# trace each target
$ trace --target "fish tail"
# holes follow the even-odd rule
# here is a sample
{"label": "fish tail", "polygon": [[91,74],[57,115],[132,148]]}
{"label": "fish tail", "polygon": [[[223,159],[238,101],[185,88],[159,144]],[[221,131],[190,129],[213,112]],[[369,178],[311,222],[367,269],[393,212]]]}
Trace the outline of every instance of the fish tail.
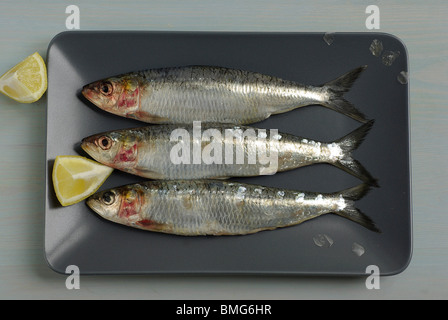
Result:
{"label": "fish tail", "polygon": [[366,184],[361,184],[359,185],[342,191],[335,194],[337,196],[341,196],[344,200],[344,207],[341,209],[334,212],[336,214],[357,223],[370,230],[381,234],[381,230],[377,227],[372,219],[355,207],[355,201],[360,199],[366,195],[370,191],[370,186]]}
{"label": "fish tail", "polygon": [[374,124],[374,120],[369,121],[357,129],[353,131],[347,135],[334,142],[336,144],[341,148],[342,152],[342,157],[331,163],[332,164],[358,178],[372,186],[379,187],[377,180],[370,175],[370,174],[357,160],[353,159],[351,153],[358,148]]}
{"label": "fish tail", "polygon": [[363,123],[367,122],[365,115],[355,108],[353,104],[346,100],[343,96],[346,92],[348,92],[354,83],[360,75],[367,67],[367,65],[364,65],[353,70],[343,75],[338,78],[328,82],[321,86],[325,87],[330,94],[330,96],[328,100],[322,103],[325,106],[335,111],[339,112],[352,118]]}

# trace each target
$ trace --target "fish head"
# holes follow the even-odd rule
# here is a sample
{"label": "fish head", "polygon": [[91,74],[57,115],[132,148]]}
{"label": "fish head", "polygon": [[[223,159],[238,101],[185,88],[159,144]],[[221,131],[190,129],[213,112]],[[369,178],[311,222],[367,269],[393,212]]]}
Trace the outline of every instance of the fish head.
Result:
{"label": "fish head", "polygon": [[82,92],[83,96],[98,107],[108,112],[125,117],[132,117],[133,114],[138,111],[140,103],[140,90],[138,78],[132,75],[124,75],[122,76],[109,78],[91,83],[83,87]]}
{"label": "fish head", "polygon": [[81,148],[93,158],[99,162],[110,167],[132,173],[133,168],[136,166],[138,159],[138,150],[139,138],[126,131],[121,131],[117,131],[107,132],[94,135],[84,138],[81,144]]}
{"label": "fish head", "polygon": [[122,187],[98,192],[88,198],[86,202],[89,207],[95,212],[104,218],[108,220],[127,225],[143,220],[140,215],[143,197],[141,191],[131,186]]}

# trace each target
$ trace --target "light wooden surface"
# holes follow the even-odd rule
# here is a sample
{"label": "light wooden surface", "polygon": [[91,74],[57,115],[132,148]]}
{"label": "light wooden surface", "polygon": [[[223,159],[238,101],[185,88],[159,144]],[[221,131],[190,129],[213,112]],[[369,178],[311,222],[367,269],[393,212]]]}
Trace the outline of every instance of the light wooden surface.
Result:
{"label": "light wooden surface", "polygon": [[448,152],[446,140],[448,136],[448,42],[446,37],[448,9],[447,1],[330,1],[280,1],[264,0],[190,1],[178,0],[156,1],[47,1],[3,0],[0,4],[0,74],[36,50],[45,58],[48,44],[55,35],[65,30],[66,7],[71,4],[77,4],[81,12],[81,30],[254,31],[333,31],[370,32],[365,28],[366,6],[376,4],[380,9],[380,31],[394,34],[407,45],[410,62],[411,147],[412,151],[414,247],[412,262],[403,273],[389,277],[381,277],[380,290],[366,290],[364,278],[275,277],[179,276],[81,276],[81,289],[68,291],[65,286],[66,277],[51,270],[44,260],[44,199],[45,117],[46,97],[31,105],[18,104],[4,96],[0,96],[0,149],[3,155],[0,164],[0,299],[7,299],[283,299],[448,299],[448,217],[447,206]]}

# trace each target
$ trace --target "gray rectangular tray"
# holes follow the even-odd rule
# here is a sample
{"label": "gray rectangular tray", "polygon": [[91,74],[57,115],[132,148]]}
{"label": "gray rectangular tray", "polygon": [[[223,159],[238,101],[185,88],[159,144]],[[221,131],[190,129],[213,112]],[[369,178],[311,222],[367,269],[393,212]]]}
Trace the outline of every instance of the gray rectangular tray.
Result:
{"label": "gray rectangular tray", "polygon": [[[364,275],[368,265],[376,265],[383,276],[403,272],[410,260],[412,251],[408,100],[408,84],[402,84],[396,79],[401,71],[408,71],[408,59],[404,44],[392,35],[377,33],[336,33],[330,46],[323,39],[324,33],[226,33],[170,32],[86,32],[70,31],[59,34],[50,43],[47,56],[48,78],[46,202],[45,207],[45,256],[50,267],[57,272],[64,273],[68,265],[77,265],[82,274],[269,274],[296,275]],[[188,65],[213,65],[254,71],[306,84],[320,85],[362,65],[369,66],[345,97],[370,119],[375,119],[375,125],[354,155],[379,182],[380,188],[374,188],[362,199],[357,202],[357,207],[374,220],[383,233],[377,234],[341,217],[329,214],[296,226],[244,236],[186,237],[149,232],[114,224],[99,217],[82,202],[66,207],[59,205],[53,190],[51,174],[55,157],[59,155],[80,155],[88,157],[78,146],[82,138],[99,132],[146,125],[140,122],[106,113],[85,100],[79,92],[84,84],[110,76],[143,69]],[[253,125],[262,128],[274,128],[278,131],[329,142],[343,136],[360,126],[359,122],[321,106],[312,106],[277,115]],[[244,182],[290,189],[323,192],[334,192],[359,184],[359,180],[337,168],[324,164],[305,167],[269,176],[232,179]],[[368,49],[375,38],[381,41],[385,51],[400,51],[400,56],[388,67]],[[144,179],[115,170],[100,189],[138,182]],[[319,235],[327,235],[334,241],[330,247],[320,247],[312,240]],[[364,248],[364,255],[355,254],[352,247],[357,244]]]}

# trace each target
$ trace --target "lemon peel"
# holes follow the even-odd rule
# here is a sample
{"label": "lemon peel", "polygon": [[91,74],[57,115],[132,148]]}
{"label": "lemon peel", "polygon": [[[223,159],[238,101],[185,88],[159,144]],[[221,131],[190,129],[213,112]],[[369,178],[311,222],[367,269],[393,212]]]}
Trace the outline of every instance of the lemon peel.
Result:
{"label": "lemon peel", "polygon": [[45,63],[42,57],[36,52],[13,67],[0,77],[0,92],[1,92],[12,99],[22,103],[31,103],[40,99],[47,89],[47,72]]}
{"label": "lemon peel", "polygon": [[66,206],[74,204],[83,200],[95,193],[110,175],[114,169],[96,162],[87,158],[80,156],[56,156],[52,173],[53,186],[57,197],[62,206]]}

